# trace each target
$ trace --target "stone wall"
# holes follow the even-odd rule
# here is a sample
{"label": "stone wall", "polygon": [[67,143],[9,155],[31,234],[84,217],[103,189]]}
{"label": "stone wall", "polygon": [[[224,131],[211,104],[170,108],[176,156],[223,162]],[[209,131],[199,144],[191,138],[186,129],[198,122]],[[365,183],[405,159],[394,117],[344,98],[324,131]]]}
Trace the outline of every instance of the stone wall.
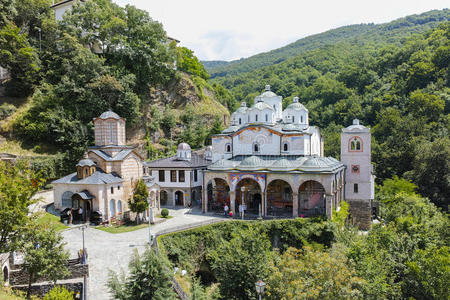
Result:
{"label": "stone wall", "polygon": [[[76,295],[79,294],[79,298],[77,299],[82,299],[83,297],[83,279],[79,279],[81,280],[78,282],[73,282],[57,284],[51,284],[47,283],[43,284],[38,284],[32,285],[31,290],[31,294],[37,296],[41,298],[50,291],[53,287],[58,286],[62,286],[68,290],[73,292],[75,296]],[[14,290],[18,290],[26,292],[28,288],[28,286],[19,286],[17,287],[13,287]]]}
{"label": "stone wall", "polygon": [[[21,265],[12,265],[9,276],[9,281],[11,286],[20,285],[26,285],[28,282],[28,273],[21,268]],[[75,260],[70,260],[67,267],[71,275],[63,279],[70,279],[81,278],[84,276],[89,276],[89,264],[83,265],[75,262]],[[45,281],[45,278],[41,280],[41,281]]]}
{"label": "stone wall", "polygon": [[372,214],[371,201],[365,200],[354,200],[346,199],[350,206],[349,211],[350,215],[349,217],[352,224],[357,225],[360,229],[365,230],[369,230],[371,225],[372,218]]}

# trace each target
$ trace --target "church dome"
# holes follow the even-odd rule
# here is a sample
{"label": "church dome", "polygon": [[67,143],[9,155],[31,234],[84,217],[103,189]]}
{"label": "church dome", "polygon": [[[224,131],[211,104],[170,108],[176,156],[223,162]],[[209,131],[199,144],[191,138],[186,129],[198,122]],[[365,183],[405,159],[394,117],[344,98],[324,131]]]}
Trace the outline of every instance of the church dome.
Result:
{"label": "church dome", "polygon": [[101,114],[99,118],[102,119],[107,119],[109,118],[118,119],[122,118],[119,115],[114,112],[110,110],[107,111]]}
{"label": "church dome", "polygon": [[248,108],[246,105],[246,102],[242,102],[240,107],[235,111],[235,113],[239,113],[244,114],[247,112]]}
{"label": "church dome", "polygon": [[177,150],[191,150],[191,147],[186,143],[180,143],[177,148]]}
{"label": "church dome", "polygon": [[271,106],[264,102],[257,102],[252,108],[260,110],[268,109],[273,110],[273,108]]}
{"label": "church dome", "polygon": [[298,97],[294,97],[293,99],[293,103],[289,104],[286,109],[298,110],[302,110],[309,111],[306,108],[303,104],[299,103],[299,99]]}
{"label": "church dome", "polygon": [[266,85],[265,87],[265,91],[258,97],[265,98],[277,97],[277,96],[273,91],[272,93],[270,85]]}
{"label": "church dome", "polygon": [[75,166],[80,167],[90,166],[94,166],[96,165],[95,162],[90,159],[86,158],[81,160],[77,163],[77,165]]}

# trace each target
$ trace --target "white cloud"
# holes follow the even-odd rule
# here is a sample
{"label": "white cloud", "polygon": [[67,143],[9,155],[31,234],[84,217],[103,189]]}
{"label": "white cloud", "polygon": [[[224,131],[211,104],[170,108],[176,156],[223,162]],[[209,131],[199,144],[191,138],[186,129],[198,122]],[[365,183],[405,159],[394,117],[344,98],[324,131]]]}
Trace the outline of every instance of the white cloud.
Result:
{"label": "white cloud", "polygon": [[389,0],[368,1],[364,0],[318,0],[314,1],[294,0],[229,0],[225,1],[209,0],[115,0],[119,5],[131,4],[148,11],[153,19],[160,21],[169,35],[180,40],[182,45],[192,49],[201,60],[231,60],[249,56],[283,46],[302,37],[346,25],[364,23],[378,23],[387,22],[407,15],[424,12],[433,9],[441,9],[448,6],[448,1],[438,0],[399,0],[395,1]]}

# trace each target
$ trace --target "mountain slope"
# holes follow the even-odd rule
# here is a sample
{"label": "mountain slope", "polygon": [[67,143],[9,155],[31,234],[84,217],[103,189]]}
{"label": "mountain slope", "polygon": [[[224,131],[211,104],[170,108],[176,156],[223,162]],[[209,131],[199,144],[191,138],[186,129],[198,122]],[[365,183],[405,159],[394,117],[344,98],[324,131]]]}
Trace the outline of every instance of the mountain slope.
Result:
{"label": "mountain slope", "polygon": [[220,61],[203,62],[212,78],[222,77],[252,71],[261,67],[277,64],[284,61],[289,58],[300,54],[306,51],[317,49],[326,45],[332,45],[338,42],[345,42],[363,45],[369,43],[393,43],[397,44],[414,34],[420,34],[436,27],[439,23],[450,19],[450,9],[434,10],[418,15],[412,15],[387,23],[375,25],[371,24],[350,25],[331,30],[301,39],[284,47],[243,59],[232,61],[227,63]]}

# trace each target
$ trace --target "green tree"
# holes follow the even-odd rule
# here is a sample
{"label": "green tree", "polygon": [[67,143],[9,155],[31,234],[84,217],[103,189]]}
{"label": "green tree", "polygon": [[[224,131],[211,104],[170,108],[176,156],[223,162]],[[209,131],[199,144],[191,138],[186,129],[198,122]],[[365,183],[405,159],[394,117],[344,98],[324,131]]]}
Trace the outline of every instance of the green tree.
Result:
{"label": "green tree", "polygon": [[220,283],[220,294],[227,299],[256,299],[254,283],[260,279],[265,280],[268,276],[269,271],[268,267],[271,257],[270,242],[267,235],[251,227],[250,228],[231,233],[232,237],[230,241],[225,241],[219,245],[216,249],[213,249],[207,253],[207,257],[211,264],[211,268]]}
{"label": "green tree", "polygon": [[171,278],[166,266],[166,262],[155,252],[150,249],[148,249],[140,256],[136,250],[131,257],[129,265],[129,276],[122,274],[120,279],[114,272],[110,272],[108,282],[108,286],[115,299],[124,300],[131,300],[152,299],[157,300],[176,299],[171,283]]}
{"label": "green tree", "polygon": [[8,69],[10,73],[11,78],[7,85],[7,93],[12,96],[27,96],[31,91],[34,83],[36,83],[39,79],[40,61],[34,48],[29,44],[28,37],[25,33],[20,33],[20,28],[12,23],[8,23],[0,29],[0,65]]}
{"label": "green tree", "polygon": [[412,164],[413,166],[412,170],[405,175],[412,179],[419,186],[418,190],[422,196],[429,197],[437,206],[445,206],[450,198],[450,138],[446,137],[439,138],[432,142],[427,142],[420,144],[415,152],[415,157]]}
{"label": "green tree", "polygon": [[63,237],[55,231],[54,227],[50,224],[44,224],[33,221],[28,224],[21,232],[20,238],[17,242],[15,249],[24,254],[24,260],[23,269],[28,275],[28,281],[27,298],[30,299],[31,293],[31,284],[41,279],[45,279],[55,282],[60,279],[62,279],[69,274],[66,265],[69,254],[64,248]]}
{"label": "green tree", "polygon": [[16,16],[17,12],[15,5],[16,0],[3,0],[1,1],[0,2],[0,28],[4,26],[8,23],[12,21],[15,16]]}
{"label": "green tree", "polygon": [[203,65],[194,54],[193,51],[185,47],[180,47],[176,49],[178,53],[177,58],[177,69],[186,72],[193,75],[196,75],[206,80],[210,77]]}
{"label": "green tree", "polygon": [[73,300],[73,292],[69,291],[65,288],[62,286],[56,286],[50,290],[44,297],[43,300]]}
{"label": "green tree", "polygon": [[32,196],[36,193],[43,184],[43,182],[36,173],[31,171],[26,161],[18,161],[14,166],[8,163],[0,160],[0,252],[5,252],[11,250],[11,242],[20,237],[20,229],[27,224],[29,220],[28,215],[28,207],[37,200],[32,200]]}
{"label": "green tree", "polygon": [[291,247],[283,254],[279,256],[274,260],[273,269],[267,282],[267,294],[269,299],[364,299],[359,287],[366,283],[354,273],[355,272],[348,263],[348,259],[343,248],[335,246],[330,251],[316,250],[306,246],[302,251]]}
{"label": "green tree", "polygon": [[449,247],[445,246],[440,248],[434,248],[434,247],[423,250],[418,249],[415,253],[415,260],[408,263],[407,264],[409,268],[405,280],[405,291],[408,297],[419,299],[445,299],[449,297],[450,291],[450,256]]}
{"label": "green tree", "polygon": [[[147,199],[149,195],[146,184],[145,183],[143,179],[140,179],[137,183],[136,187],[134,190],[133,198],[128,201],[131,212],[132,211],[138,214],[141,214],[148,208],[148,204]],[[138,217],[136,217],[136,223],[138,223]]]}

